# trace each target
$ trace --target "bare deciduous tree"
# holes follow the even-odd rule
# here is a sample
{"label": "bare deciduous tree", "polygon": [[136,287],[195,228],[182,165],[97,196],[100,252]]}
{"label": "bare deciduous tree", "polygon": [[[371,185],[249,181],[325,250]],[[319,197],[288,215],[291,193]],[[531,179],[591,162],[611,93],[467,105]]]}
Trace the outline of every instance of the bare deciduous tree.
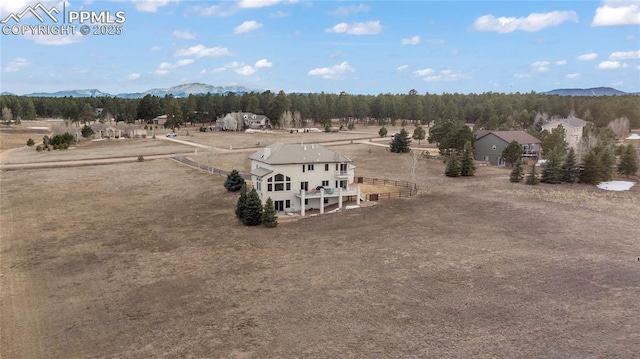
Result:
{"label": "bare deciduous tree", "polygon": [[404,160],[404,164],[410,174],[411,180],[413,186],[412,190],[416,190],[416,182],[423,169],[427,157],[423,151],[411,150],[405,158]]}
{"label": "bare deciduous tree", "polygon": [[630,129],[630,123],[629,119],[625,116],[617,118],[616,119],[610,122],[609,122],[607,126],[611,128],[618,137],[621,137],[628,133]]}

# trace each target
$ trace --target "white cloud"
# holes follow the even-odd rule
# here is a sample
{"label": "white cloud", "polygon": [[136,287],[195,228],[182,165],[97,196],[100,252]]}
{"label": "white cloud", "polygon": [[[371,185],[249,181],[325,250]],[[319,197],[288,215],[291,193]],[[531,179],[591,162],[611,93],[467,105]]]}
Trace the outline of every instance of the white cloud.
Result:
{"label": "white cloud", "polygon": [[624,82],[622,81],[615,81],[611,83],[611,86],[619,86],[624,85]]}
{"label": "white cloud", "polygon": [[398,67],[397,66],[396,71],[402,71],[408,68],[410,66],[406,65],[403,65]]}
{"label": "white cloud", "polygon": [[216,73],[222,72],[226,71],[226,68],[224,67],[219,67],[221,68],[216,68],[212,70],[211,71],[211,72]]}
{"label": "white cloud", "polygon": [[602,61],[598,66],[599,69],[616,69],[621,67],[621,66],[620,62],[616,61]]}
{"label": "white cloud", "polygon": [[175,52],[175,56],[194,56],[198,58],[205,57],[219,57],[232,55],[226,47],[217,47],[208,48],[201,44],[199,44],[185,49],[180,49]]}
{"label": "white cloud", "polygon": [[206,69],[202,69],[200,72],[201,76],[202,75],[207,73],[207,70]]}
{"label": "white cloud", "polygon": [[453,81],[457,81],[469,77],[468,75],[448,69],[440,70],[440,74],[425,77],[423,80],[429,82],[435,82],[444,81],[448,82]]}
{"label": "white cloud", "polygon": [[128,80],[134,80],[139,78],[140,76],[140,74],[138,73],[132,73],[125,78]]}
{"label": "white cloud", "polygon": [[526,73],[517,73],[519,74],[515,74],[514,77],[518,79],[531,78],[531,75]]}
{"label": "white cloud", "polygon": [[188,65],[194,62],[196,60],[192,59],[181,59],[176,62],[177,63],[162,62],[159,64],[158,69],[156,69],[154,73],[158,75],[163,75],[169,72],[168,71],[168,70]]}
{"label": "white cloud", "polygon": [[163,7],[167,5],[172,2],[178,2],[178,0],[133,0],[133,3],[138,11],[145,12],[150,12],[154,13],[157,12],[158,8]]}
{"label": "white cloud", "polygon": [[275,12],[269,13],[269,17],[272,18],[284,18],[289,16],[289,14],[285,12],[281,11],[277,11]]}
{"label": "white cloud", "polygon": [[420,37],[418,36],[413,36],[410,38],[404,38],[401,40],[401,44],[404,45],[416,45],[420,43]]}
{"label": "white cloud", "polygon": [[281,2],[281,0],[243,0],[238,3],[239,8],[256,8],[269,7],[277,4]]}
{"label": "white cloud", "polygon": [[273,66],[273,63],[268,61],[267,59],[260,59],[254,64],[255,68],[269,68]]}
{"label": "white cloud", "polygon": [[492,15],[485,15],[480,17],[474,22],[473,27],[478,31],[494,31],[500,33],[508,33],[516,31],[536,32],[548,27],[556,26],[568,21],[578,22],[578,17],[575,11],[555,11],[546,13],[532,13],[525,17],[501,17],[497,18]]}
{"label": "white cloud", "polygon": [[625,39],[628,40],[634,40],[635,38],[636,37],[632,34],[627,34],[629,35],[626,35]]}
{"label": "white cloud", "polygon": [[603,6],[597,8],[591,26],[605,26],[628,25],[636,25],[640,24],[640,7],[637,2],[635,3],[624,4],[624,2],[608,2],[611,4],[606,4]]}
{"label": "white cloud", "polygon": [[575,79],[580,77],[582,75],[579,73],[570,73],[572,74],[567,74],[566,77],[568,79]]}
{"label": "white cloud", "polygon": [[77,31],[77,35],[24,35],[24,37],[38,44],[54,46],[62,46],[77,43],[82,41],[83,37]]}
{"label": "white cloud", "polygon": [[161,47],[159,46],[152,46],[150,49],[150,51],[157,51],[161,50]]}
{"label": "white cloud", "polygon": [[12,60],[11,60],[4,69],[5,72],[15,72],[19,70],[19,69],[27,66],[30,65],[30,64],[27,59],[23,58],[16,58]]}
{"label": "white cloud", "polygon": [[419,70],[413,72],[414,75],[419,76],[426,76],[431,74],[434,73],[434,70],[430,68],[427,68]]}
{"label": "white cloud", "polygon": [[567,61],[565,60],[558,60],[560,61],[556,61],[555,64],[561,66],[566,65],[567,63]]}
{"label": "white cloud", "polygon": [[541,72],[546,72],[550,70],[549,68],[550,62],[546,61],[537,61],[533,63],[532,62],[531,66],[534,71]]}
{"label": "white cloud", "polygon": [[352,15],[363,12],[367,12],[371,9],[369,7],[363,4],[359,4],[358,6],[354,5],[339,7],[336,9],[328,12],[330,15],[338,17],[345,17],[351,15]]}
{"label": "white cloud", "polygon": [[355,71],[346,61],[337,65],[330,67],[319,68],[313,69],[308,72],[308,75],[313,76],[321,76],[325,79],[338,79],[342,78],[341,74],[342,75]]}
{"label": "white cloud", "polygon": [[204,6],[195,6],[191,8],[191,12],[199,16],[210,17],[208,16],[221,17],[225,17],[230,16],[237,12],[237,7],[231,5],[235,4],[231,2],[223,2],[218,5]]}
{"label": "white cloud", "polygon": [[234,28],[233,32],[236,34],[243,34],[260,28],[264,25],[256,21],[253,20],[249,21],[245,21],[240,25]]}
{"label": "white cloud", "polygon": [[578,55],[577,60],[584,61],[593,60],[597,58],[598,57],[597,53],[588,53],[586,54]]}
{"label": "white cloud", "polygon": [[237,68],[242,66],[245,64],[236,61],[232,61],[224,65],[225,68]]}
{"label": "white cloud", "polygon": [[250,66],[246,65],[246,66],[241,67],[234,70],[237,73],[241,75],[248,76],[254,74],[257,70]]}
{"label": "white cloud", "polygon": [[176,30],[173,32],[173,36],[176,38],[185,39],[193,39],[196,37],[194,33],[187,30],[181,31],[183,30]]}
{"label": "white cloud", "polygon": [[634,59],[640,59],[640,50],[636,51],[618,52],[616,52],[612,53],[609,57],[610,60]]}
{"label": "white cloud", "polygon": [[370,21],[366,22],[357,22],[352,24],[342,23],[337,24],[331,28],[326,29],[325,32],[332,33],[344,33],[352,35],[374,35],[380,33],[382,30],[382,26],[379,21]]}

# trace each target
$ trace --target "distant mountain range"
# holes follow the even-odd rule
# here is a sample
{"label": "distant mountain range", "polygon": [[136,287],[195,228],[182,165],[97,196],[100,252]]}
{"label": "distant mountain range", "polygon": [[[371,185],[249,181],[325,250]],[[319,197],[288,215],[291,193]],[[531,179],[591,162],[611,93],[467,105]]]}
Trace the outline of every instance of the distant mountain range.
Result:
{"label": "distant mountain range", "polygon": [[633,95],[637,95],[640,93],[628,93],[609,87],[595,87],[597,88],[579,89],[556,89],[543,93],[549,95],[572,96],[610,96]]}
{"label": "distant mountain range", "polygon": [[[155,88],[143,92],[131,93],[109,94],[96,89],[69,90],[63,91],[59,91],[51,93],[41,92],[26,94],[23,96],[36,97],[108,97],[129,98],[141,98],[148,94],[163,97],[170,94],[176,97],[187,97],[191,94],[196,95],[211,93],[212,94],[223,94],[234,93],[238,95],[242,95],[249,92],[261,92],[264,90],[250,89],[240,86],[216,86],[200,83],[190,83],[166,88]],[[15,95],[8,92],[3,92],[2,95]]]}
{"label": "distant mountain range", "polygon": [[[216,86],[200,83],[190,83],[166,88],[155,88],[143,92],[112,94],[106,93],[96,89],[89,89],[60,91],[49,93],[43,92],[31,93],[23,96],[38,97],[109,97],[129,98],[133,99],[137,98],[141,98],[148,94],[163,97],[169,94],[175,97],[187,97],[191,94],[196,95],[201,95],[209,93],[214,94],[224,94],[233,93],[240,95],[251,92],[262,92],[265,90],[244,88],[243,86]],[[549,95],[572,96],[610,96],[633,95],[640,95],[640,93],[628,93],[609,87],[595,87],[597,88],[579,89],[555,89],[541,94]],[[2,92],[0,95],[16,95],[9,92]]]}

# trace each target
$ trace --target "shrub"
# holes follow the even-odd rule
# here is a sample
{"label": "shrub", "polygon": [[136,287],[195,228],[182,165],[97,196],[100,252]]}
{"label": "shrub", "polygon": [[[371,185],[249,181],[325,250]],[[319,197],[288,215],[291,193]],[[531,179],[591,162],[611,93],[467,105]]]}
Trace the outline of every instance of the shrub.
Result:
{"label": "shrub", "polygon": [[535,162],[531,167],[531,169],[529,173],[526,178],[526,182],[524,182],[528,185],[537,185],[539,182],[539,180],[537,176]]}
{"label": "shrub", "polygon": [[138,156],[137,160],[138,162],[142,162],[144,161],[144,157],[142,156]]}
{"label": "shrub", "polygon": [[29,138],[26,143],[27,145],[27,146],[31,147],[35,145],[35,141],[31,138]]}
{"label": "shrub", "polygon": [[43,146],[42,145],[38,145],[37,147],[36,145],[36,150],[37,152],[41,152],[43,150]]}
{"label": "shrub", "polygon": [[510,175],[510,182],[517,183],[521,182],[524,176],[524,172],[522,167],[520,161],[516,161]]}
{"label": "shrub", "polygon": [[234,169],[227,176],[227,178],[224,184],[225,189],[226,189],[231,192],[235,192],[240,190],[244,184],[245,182],[244,178],[240,175],[238,171]]}
{"label": "shrub", "polygon": [[83,128],[81,129],[81,133],[82,137],[87,138],[88,138],[95,134],[94,130],[92,128],[85,124]]}

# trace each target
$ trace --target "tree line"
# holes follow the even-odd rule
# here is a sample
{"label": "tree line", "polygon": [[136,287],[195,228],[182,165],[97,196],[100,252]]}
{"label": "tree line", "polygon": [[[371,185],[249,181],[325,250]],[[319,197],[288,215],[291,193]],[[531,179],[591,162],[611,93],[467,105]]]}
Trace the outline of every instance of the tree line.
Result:
{"label": "tree line", "polygon": [[265,91],[261,92],[195,95],[179,98],[169,95],[162,97],[147,95],[141,99],[129,99],[113,97],[74,98],[32,97],[9,95],[0,95],[0,108],[9,108],[14,118],[31,121],[37,117],[48,118],[62,118],[77,122],[88,121],[88,109],[103,109],[98,119],[112,118],[129,123],[151,119],[159,115],[168,115],[168,119],[179,125],[185,123],[210,123],[229,112],[240,111],[266,115],[275,127],[292,126],[304,126],[310,122],[316,125],[329,125],[331,119],[341,119],[345,125],[352,123],[373,124],[377,125],[403,123],[429,124],[441,120],[457,120],[467,123],[474,123],[476,127],[490,130],[527,129],[552,116],[565,117],[574,115],[601,127],[618,118],[627,117],[632,128],[640,128],[640,95],[590,97],[549,95],[534,93],[517,93],[509,94],[489,92],[478,94],[419,94],[414,89],[405,94],[354,95],[346,93],[290,93]]}

